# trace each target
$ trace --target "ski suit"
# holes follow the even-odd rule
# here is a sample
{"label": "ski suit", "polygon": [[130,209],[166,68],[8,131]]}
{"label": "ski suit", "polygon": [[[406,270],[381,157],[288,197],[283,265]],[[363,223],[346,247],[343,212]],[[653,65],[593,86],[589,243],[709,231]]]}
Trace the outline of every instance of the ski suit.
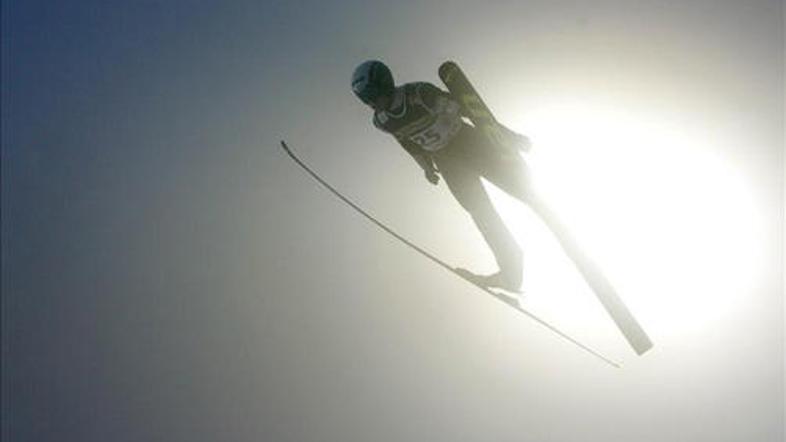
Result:
{"label": "ski suit", "polygon": [[443,178],[454,197],[470,215],[493,253],[499,268],[510,280],[520,282],[522,269],[522,252],[492,204],[481,182],[481,176],[521,201],[528,202],[531,198],[527,167],[520,155],[489,142],[481,131],[464,122],[461,117],[459,104],[446,92],[429,83],[419,82],[405,84],[396,88],[389,109],[375,111],[373,121],[376,127],[394,136],[401,145],[427,173],[436,169]]}

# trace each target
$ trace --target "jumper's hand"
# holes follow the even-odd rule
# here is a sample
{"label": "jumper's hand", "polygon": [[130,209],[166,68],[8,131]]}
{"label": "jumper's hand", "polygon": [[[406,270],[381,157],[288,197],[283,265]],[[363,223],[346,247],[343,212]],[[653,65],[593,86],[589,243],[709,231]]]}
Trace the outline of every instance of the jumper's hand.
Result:
{"label": "jumper's hand", "polygon": [[513,133],[514,135],[514,145],[521,151],[526,153],[530,151],[532,147],[532,143],[530,139],[523,135],[517,133]]}
{"label": "jumper's hand", "polygon": [[529,152],[532,146],[530,139],[524,135],[508,130],[508,136],[510,140],[510,144],[522,152]]}
{"label": "jumper's hand", "polygon": [[439,180],[439,176],[435,170],[433,169],[429,169],[431,170],[425,170],[425,177],[430,183],[434,185],[438,184]]}
{"label": "jumper's hand", "polygon": [[521,134],[515,132],[500,124],[496,127],[500,128],[498,132],[499,139],[503,145],[509,146],[517,150],[525,153],[530,151],[532,144],[529,138]]}

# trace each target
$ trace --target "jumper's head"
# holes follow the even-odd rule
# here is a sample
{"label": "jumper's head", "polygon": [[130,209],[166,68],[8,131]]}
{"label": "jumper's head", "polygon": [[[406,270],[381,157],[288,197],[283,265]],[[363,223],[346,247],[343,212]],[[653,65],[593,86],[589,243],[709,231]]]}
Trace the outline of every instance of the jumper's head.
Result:
{"label": "jumper's head", "polygon": [[352,76],[352,89],[355,94],[361,101],[375,109],[385,109],[389,104],[395,88],[393,77],[389,68],[383,62],[376,60],[369,60],[359,65],[355,70]]}

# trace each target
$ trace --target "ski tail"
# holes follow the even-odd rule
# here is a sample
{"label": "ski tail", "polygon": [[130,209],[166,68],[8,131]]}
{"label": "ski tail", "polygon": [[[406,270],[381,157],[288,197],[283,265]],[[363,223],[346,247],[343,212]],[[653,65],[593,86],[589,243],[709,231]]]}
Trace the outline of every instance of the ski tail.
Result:
{"label": "ski tail", "polygon": [[438,75],[450,92],[459,102],[465,115],[471,119],[474,124],[482,126],[489,124],[499,124],[497,120],[491,111],[457,63],[450,61],[445,61],[438,69]]}
{"label": "ski tail", "polygon": [[438,74],[450,93],[459,103],[461,107],[462,114],[470,119],[475,127],[481,130],[490,142],[502,148],[525,152],[529,150],[530,146],[529,140],[521,135],[517,134],[499,122],[457,63],[450,60],[441,64],[438,70]]}

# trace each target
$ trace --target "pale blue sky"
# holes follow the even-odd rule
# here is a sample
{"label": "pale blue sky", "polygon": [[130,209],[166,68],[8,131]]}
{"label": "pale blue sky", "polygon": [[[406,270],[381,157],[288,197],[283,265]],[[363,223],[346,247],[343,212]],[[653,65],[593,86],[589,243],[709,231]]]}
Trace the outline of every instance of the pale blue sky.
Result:
{"label": "pale blue sky", "polygon": [[[10,441],[399,441],[404,440],[773,442],[783,440],[783,263],[784,21],[781,1],[401,1],[65,1],[3,1],[2,23],[2,439]],[[647,266],[638,280],[617,276],[656,344],[652,353],[636,359],[605,323],[584,337],[625,362],[623,370],[610,370],[413,254],[318,190],[276,147],[282,137],[333,183],[408,236],[456,264],[489,262],[466,216],[443,187],[428,187],[407,155],[371,126],[368,111],[350,94],[349,77],[355,65],[369,57],[387,60],[399,81],[437,81],[436,68],[445,59],[459,60],[502,120],[538,140],[547,109],[613,109],[636,124],[679,129],[702,143],[683,155],[715,158],[732,169],[743,193],[734,197],[706,189],[691,207],[674,208],[673,219],[704,213],[704,200],[750,203],[752,223],[759,233],[748,243],[758,259],[735,305],[697,329],[669,327],[683,298],[702,291],[703,300],[732,276],[718,273],[710,285],[696,276],[689,288],[636,295],[637,284],[664,287],[684,268],[679,244],[671,244],[678,265]],[[736,253],[725,246],[751,232],[707,229],[713,254]],[[628,234],[636,230],[636,214],[624,215],[626,202],[613,214],[592,213]],[[658,151],[633,143],[629,155],[617,160],[663,165]],[[566,294],[567,303],[552,305],[555,319],[568,329],[576,316],[560,317],[574,294]],[[597,141],[590,133],[586,149],[565,150],[567,163]],[[672,311],[650,309],[659,295],[669,300]],[[668,184],[675,170],[647,170]],[[566,115],[564,133],[576,132],[575,120]],[[656,234],[641,228],[642,244]],[[672,207],[655,196],[652,207]],[[707,181],[699,167],[694,182]]]}

